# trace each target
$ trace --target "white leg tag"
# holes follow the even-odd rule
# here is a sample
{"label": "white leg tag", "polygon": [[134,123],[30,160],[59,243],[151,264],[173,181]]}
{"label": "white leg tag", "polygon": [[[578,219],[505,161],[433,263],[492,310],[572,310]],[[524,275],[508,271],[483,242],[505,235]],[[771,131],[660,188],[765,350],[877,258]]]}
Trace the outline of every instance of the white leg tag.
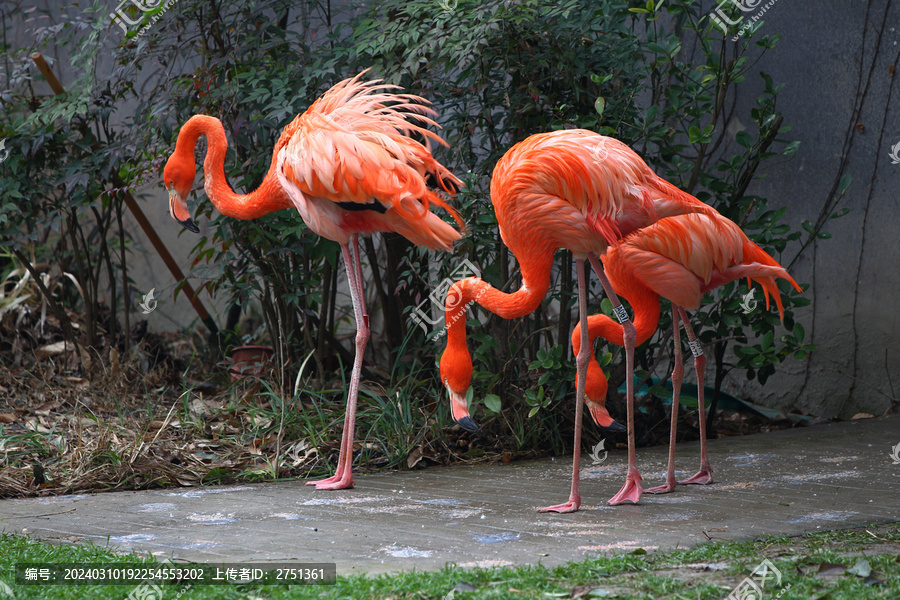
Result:
{"label": "white leg tag", "polygon": [[624,324],[630,320],[627,312],[623,305],[620,305],[613,307],[613,311],[618,320],[620,324]]}
{"label": "white leg tag", "polygon": [[704,355],[701,344],[698,340],[694,340],[689,342],[690,348],[694,357],[699,357]]}

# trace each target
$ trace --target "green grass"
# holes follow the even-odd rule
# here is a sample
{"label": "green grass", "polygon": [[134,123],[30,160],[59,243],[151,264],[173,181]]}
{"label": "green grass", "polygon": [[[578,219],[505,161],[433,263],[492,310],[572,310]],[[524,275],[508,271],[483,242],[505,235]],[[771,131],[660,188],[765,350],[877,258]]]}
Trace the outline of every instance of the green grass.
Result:
{"label": "green grass", "polygon": [[[640,553],[594,558],[553,568],[533,567],[483,569],[446,568],[437,572],[405,572],[394,575],[339,577],[336,584],[324,586],[194,586],[179,597],[185,599],[226,599],[289,598],[425,600],[445,598],[458,585],[452,600],[532,598],[538,599],[571,598],[589,589],[581,598],[722,600],[764,559],[769,559],[784,576],[780,585],[768,584],[761,600],[823,600],[898,599],[900,590],[900,524],[807,535],[799,538],[769,538],[753,542],[711,543],[691,550],[644,554]],[[136,555],[121,556],[95,546],[55,546],[4,533],[0,537],[0,580],[7,582],[16,600],[55,598],[98,600],[127,598],[136,586],[51,586],[17,585],[13,582],[15,563],[68,563],[152,562]],[[819,571],[828,562],[850,568],[862,558],[873,570],[868,580],[841,567],[830,568],[831,575]],[[173,585],[163,587],[163,596],[136,597],[142,600],[174,600],[182,587]],[[1,585],[0,598],[10,597]],[[703,565],[713,565],[705,571]]]}

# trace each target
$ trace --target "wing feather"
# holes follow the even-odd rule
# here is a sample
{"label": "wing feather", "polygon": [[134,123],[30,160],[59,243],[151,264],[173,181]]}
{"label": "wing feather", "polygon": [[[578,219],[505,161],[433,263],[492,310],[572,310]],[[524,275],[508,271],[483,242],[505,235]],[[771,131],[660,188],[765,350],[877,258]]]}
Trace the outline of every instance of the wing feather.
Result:
{"label": "wing feather", "polygon": [[362,74],[335,85],[288,127],[279,142],[285,151],[285,163],[290,169],[285,174],[303,194],[339,202],[370,204],[377,202],[409,219],[418,220],[428,213],[430,204],[434,203],[448,210],[461,226],[459,215],[428,187],[426,179],[432,174],[445,192],[460,187],[463,183],[431,156],[430,143],[447,144],[440,136],[425,127],[437,126],[432,118],[436,113],[425,100],[412,94],[392,93],[397,87],[377,80],[361,81]]}

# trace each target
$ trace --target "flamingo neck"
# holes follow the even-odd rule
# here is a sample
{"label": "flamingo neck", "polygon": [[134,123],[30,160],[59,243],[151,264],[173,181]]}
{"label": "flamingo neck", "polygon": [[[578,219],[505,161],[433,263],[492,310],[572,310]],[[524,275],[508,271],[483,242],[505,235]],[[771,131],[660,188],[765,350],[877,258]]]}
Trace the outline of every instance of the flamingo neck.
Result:
{"label": "flamingo neck", "polygon": [[[634,313],[633,321],[636,331],[635,347],[640,346],[650,338],[657,329],[660,316],[660,306],[659,297],[648,288],[640,283],[634,282],[630,286],[616,287],[617,293],[628,300]],[[593,341],[598,337],[602,337],[609,342],[620,346],[624,346],[623,328],[621,324],[604,314],[588,316],[588,323],[589,339],[593,348]],[[580,337],[573,336],[573,349],[576,354],[580,348]]]}
{"label": "flamingo neck", "polygon": [[289,198],[277,181],[274,156],[267,173],[259,187],[248,194],[236,194],[229,185],[226,179],[224,169],[225,157],[228,145],[223,126],[217,118],[201,115],[194,115],[181,129],[176,145],[175,153],[184,155],[186,160],[194,161],[193,153],[198,139],[202,134],[207,140],[207,150],[203,165],[205,182],[204,187],[210,200],[220,213],[226,216],[243,220],[254,219],[293,206]]}
{"label": "flamingo neck", "polygon": [[553,255],[553,251],[540,253],[538,257],[530,257],[527,262],[520,261],[523,283],[517,292],[504,293],[480,278],[472,277],[454,283],[448,293],[445,310],[447,333],[447,346],[441,360],[441,371],[442,381],[448,384],[454,392],[465,393],[471,380],[472,366],[466,342],[466,311],[473,302],[505,319],[522,317],[536,310],[546,295],[549,288]]}

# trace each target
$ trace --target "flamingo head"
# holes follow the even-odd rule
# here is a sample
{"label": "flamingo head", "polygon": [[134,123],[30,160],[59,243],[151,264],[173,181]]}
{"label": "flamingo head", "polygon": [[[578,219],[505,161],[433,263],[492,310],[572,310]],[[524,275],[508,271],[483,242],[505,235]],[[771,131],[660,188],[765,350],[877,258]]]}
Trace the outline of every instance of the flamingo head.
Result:
{"label": "flamingo head", "polygon": [[585,402],[595,423],[603,430],[613,433],[625,432],[626,428],[612,418],[605,406],[608,383],[607,379],[597,360],[591,360],[588,365],[585,387]]}
{"label": "flamingo head", "polygon": [[442,382],[449,392],[451,403],[451,413],[453,418],[463,429],[473,432],[478,430],[478,426],[470,416],[466,398],[472,375],[472,365],[470,356],[465,344],[459,349],[449,343],[447,348],[442,355],[440,363],[440,374]]}
{"label": "flamingo head", "polygon": [[193,153],[187,156],[177,150],[172,154],[165,165],[163,173],[164,183],[169,195],[169,207],[170,215],[184,227],[195,233],[199,233],[199,228],[191,217],[187,207],[186,200],[192,189],[196,173],[196,168]]}

